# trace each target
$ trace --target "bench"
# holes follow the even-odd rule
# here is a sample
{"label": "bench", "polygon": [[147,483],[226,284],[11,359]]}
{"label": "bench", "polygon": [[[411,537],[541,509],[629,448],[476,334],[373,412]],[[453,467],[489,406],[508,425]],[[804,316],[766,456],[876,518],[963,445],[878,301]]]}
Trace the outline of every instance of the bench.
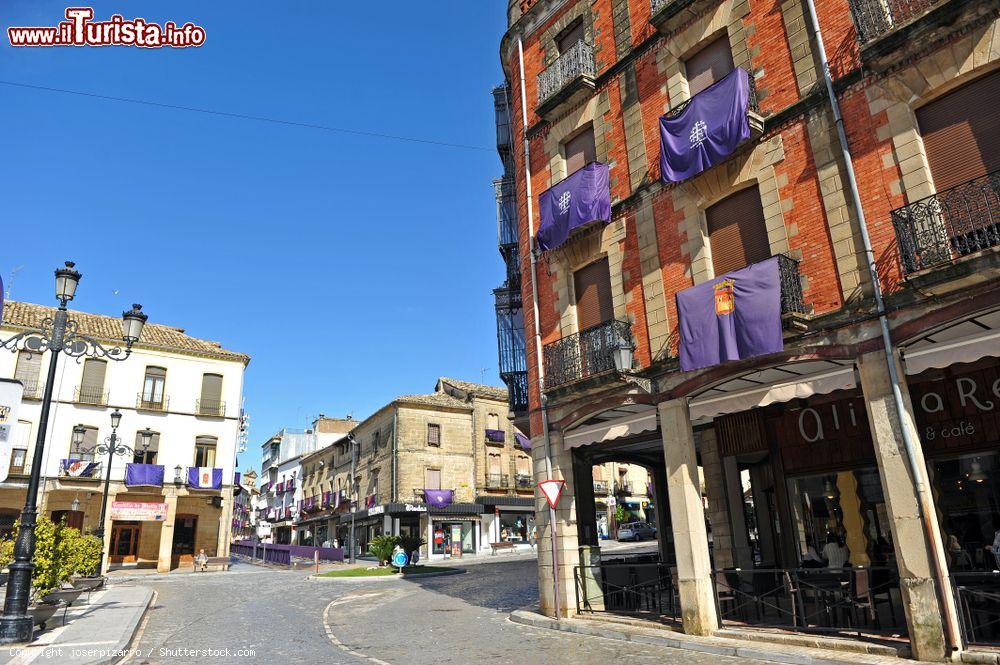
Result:
{"label": "bench", "polygon": [[499,550],[503,550],[514,549],[515,545],[513,542],[496,542],[490,544],[492,550],[492,554],[495,555]]}
{"label": "bench", "polygon": [[208,567],[213,566],[223,570],[228,570],[231,562],[229,557],[208,557],[206,563],[200,567],[196,561],[194,565],[195,572],[201,572],[206,571]]}

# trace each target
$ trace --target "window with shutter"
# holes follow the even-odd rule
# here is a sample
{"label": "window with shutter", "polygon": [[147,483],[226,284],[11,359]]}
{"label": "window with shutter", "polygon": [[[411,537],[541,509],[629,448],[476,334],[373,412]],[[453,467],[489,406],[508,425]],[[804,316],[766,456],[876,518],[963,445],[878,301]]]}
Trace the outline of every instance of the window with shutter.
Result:
{"label": "window with shutter", "polygon": [[106,361],[95,359],[87,359],[84,363],[83,372],[80,389],[79,401],[88,404],[104,404],[104,388],[107,364]]}
{"label": "window with shutter", "polygon": [[576,300],[578,330],[583,331],[611,320],[614,316],[611,293],[611,284],[608,259],[605,257],[578,270],[574,274],[574,284]]}
{"label": "window with shutter", "polygon": [[596,153],[594,132],[592,125],[563,143],[563,147],[566,163],[566,175],[570,175],[592,162],[596,161]]}
{"label": "window with shutter", "polygon": [[584,26],[582,16],[572,23],[558,35],[556,39],[558,50],[560,54],[564,53],[570,48],[578,42],[583,40],[585,35]]}
{"label": "window with shutter", "polygon": [[754,186],[740,191],[718,202],[706,210],[707,223],[714,273],[718,276],[770,257],[771,253],[766,230],[762,206],[758,188]]}
{"label": "window with shutter", "polygon": [[516,459],[516,473],[521,476],[531,476],[531,466],[529,457],[519,455]]}
{"label": "window with shutter", "polygon": [[723,35],[712,42],[685,61],[685,67],[690,97],[694,95],[722,79],[734,69],[731,46],[727,35]]}
{"label": "window with shutter", "polygon": [[432,446],[440,446],[440,426],[436,424],[427,424],[427,445]]}
{"label": "window with shutter", "polygon": [[156,432],[152,433],[149,446],[144,450],[142,446],[142,437],[140,432],[136,432],[134,448],[135,453],[134,458],[134,462],[148,464],[156,464],[157,457],[160,439],[160,433]]}
{"label": "window with shutter", "polygon": [[98,429],[94,427],[84,426],[85,433],[81,444],[75,444],[72,439],[68,458],[77,460],[88,461],[94,461],[94,456],[93,452],[98,440]]}
{"label": "window with shutter", "polygon": [[39,379],[42,357],[40,353],[33,353],[23,350],[18,352],[14,378],[22,383],[24,387],[24,396],[36,398],[41,395],[42,389]]}
{"label": "window with shutter", "polygon": [[996,71],[971,82],[918,109],[916,114],[925,150],[936,190],[939,192],[1000,169],[1000,71]]}
{"label": "window with shutter", "polygon": [[426,468],[425,471],[425,489],[441,489],[441,469]]}
{"label": "window with shutter", "polygon": [[202,379],[201,394],[199,402],[199,413],[206,415],[222,415],[224,406],[221,399],[222,393],[222,384],[223,376],[215,374],[204,374]]}
{"label": "window with shutter", "polygon": [[145,373],[142,397],[142,406],[145,408],[162,408],[164,404],[164,392],[166,369],[159,367],[147,367]]}
{"label": "window with shutter", "polygon": [[197,436],[196,441],[195,460],[194,467],[215,467],[217,438],[209,436]]}

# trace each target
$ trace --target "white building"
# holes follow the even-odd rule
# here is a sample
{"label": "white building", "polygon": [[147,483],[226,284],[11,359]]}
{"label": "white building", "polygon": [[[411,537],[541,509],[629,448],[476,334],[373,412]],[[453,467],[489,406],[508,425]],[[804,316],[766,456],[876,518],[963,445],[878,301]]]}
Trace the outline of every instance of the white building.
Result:
{"label": "white building", "polygon": [[[113,458],[105,533],[105,551],[112,565],[155,566],[163,572],[188,561],[203,547],[209,555],[228,555],[235,459],[239,436],[244,374],[249,356],[222,348],[220,344],[187,335],[182,329],[149,322],[129,358],[121,362],[90,358],[78,360],[62,354],[58,359],[51,412],[44,445],[39,512],[92,532],[99,522],[106,458],[93,449],[111,435],[110,414],[116,409],[123,414],[116,436],[136,453]],[[42,396],[51,353],[0,353],[0,376],[18,379],[24,384],[24,397],[13,434],[14,450],[8,480],[0,485],[0,531],[9,531],[24,502],[39,425]],[[43,319],[54,316],[55,308],[20,302],[6,302],[0,334],[5,339],[28,328],[40,328]],[[113,317],[70,311],[69,318],[77,323],[80,331],[111,347],[121,343],[121,320]],[[200,488],[198,468],[209,468],[207,488]],[[141,431],[149,429],[149,447],[143,451]]]}

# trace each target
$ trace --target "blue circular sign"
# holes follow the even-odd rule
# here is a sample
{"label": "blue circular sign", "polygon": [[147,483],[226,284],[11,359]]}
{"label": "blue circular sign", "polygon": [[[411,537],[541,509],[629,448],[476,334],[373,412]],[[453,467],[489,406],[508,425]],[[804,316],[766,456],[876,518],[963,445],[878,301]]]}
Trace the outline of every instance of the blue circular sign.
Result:
{"label": "blue circular sign", "polygon": [[409,561],[409,557],[404,551],[398,551],[393,554],[392,559],[392,565],[398,568],[402,568],[406,566]]}

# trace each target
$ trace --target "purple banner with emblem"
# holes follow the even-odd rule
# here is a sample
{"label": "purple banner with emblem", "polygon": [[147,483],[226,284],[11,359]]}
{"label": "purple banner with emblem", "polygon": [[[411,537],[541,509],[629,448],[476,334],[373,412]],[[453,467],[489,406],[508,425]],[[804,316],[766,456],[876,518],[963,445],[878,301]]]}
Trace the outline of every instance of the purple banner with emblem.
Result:
{"label": "purple banner with emblem", "polygon": [[735,151],[738,145],[750,137],[750,129],[748,117],[749,97],[749,77],[745,70],[737,68],[721,80],[695,95],[679,113],[671,117],[660,116],[661,150],[661,177],[664,182],[681,182],[719,163]]}
{"label": "purple banner with emblem", "polygon": [[190,467],[188,470],[188,485],[193,488],[202,489],[220,489],[222,486],[222,469],[209,467]]}
{"label": "purple banner with emblem", "polygon": [[125,481],[126,486],[162,486],[164,478],[164,467],[161,465],[149,464],[127,463]]}
{"label": "purple banner with emblem", "polygon": [[452,503],[454,496],[454,490],[424,489],[424,495],[426,504],[435,508],[444,508]]}
{"label": "purple banner with emblem", "polygon": [[554,249],[564,244],[573,230],[594,221],[610,222],[611,208],[609,181],[609,168],[606,164],[590,163],[572,174],[540,195],[540,212],[541,220],[537,234],[537,242],[540,249],[545,251]]}
{"label": "purple banner with emblem", "polygon": [[680,334],[680,368],[684,372],[725,362],[783,351],[779,265],[779,256],[766,260],[729,273],[708,282],[680,291],[676,295]]}
{"label": "purple banner with emblem", "polygon": [[530,451],[532,447],[531,441],[527,436],[522,433],[518,431],[519,432],[515,432],[515,439],[522,449],[526,451]]}

